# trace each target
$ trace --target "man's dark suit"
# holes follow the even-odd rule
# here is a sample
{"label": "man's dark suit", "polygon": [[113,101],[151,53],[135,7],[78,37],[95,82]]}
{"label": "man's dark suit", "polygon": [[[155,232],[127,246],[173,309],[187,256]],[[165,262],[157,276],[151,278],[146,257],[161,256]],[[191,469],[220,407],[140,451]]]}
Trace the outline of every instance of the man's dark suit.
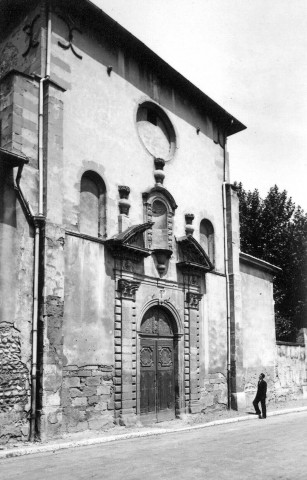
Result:
{"label": "man's dark suit", "polygon": [[253,402],[254,407],[256,412],[256,414],[261,415],[261,413],[258,405],[261,401],[262,418],[266,418],[266,401],[267,385],[266,381],[262,379],[263,380],[259,380],[258,385],[256,396]]}

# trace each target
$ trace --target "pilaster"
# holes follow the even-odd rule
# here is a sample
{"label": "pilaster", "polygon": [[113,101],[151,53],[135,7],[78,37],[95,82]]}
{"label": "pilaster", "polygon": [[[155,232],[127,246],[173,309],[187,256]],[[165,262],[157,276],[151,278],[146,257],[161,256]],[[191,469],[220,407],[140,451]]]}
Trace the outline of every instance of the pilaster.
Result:
{"label": "pilaster", "polygon": [[241,288],[241,278],[239,261],[240,243],[239,216],[239,200],[237,194],[236,188],[228,184],[226,187],[226,208],[227,230],[228,268],[229,277],[230,315],[230,335],[231,381],[231,399],[232,407],[236,409],[245,406],[245,399],[243,376],[243,350],[242,311]]}
{"label": "pilaster", "polygon": [[135,281],[131,278],[121,278],[117,281],[115,323],[115,340],[115,418],[120,424],[127,425],[135,424],[137,420],[136,413],[136,406],[137,402],[136,395],[136,334],[136,318],[135,295],[140,283]]}
{"label": "pilaster", "polygon": [[200,333],[199,310],[199,304],[202,298],[202,295],[195,286],[190,284],[198,277],[193,274],[188,273],[184,275],[185,287],[184,331],[184,353],[185,397],[186,413],[196,413],[201,411],[200,400]]}
{"label": "pilaster", "polygon": [[65,229],[63,225],[63,207],[64,203],[62,179],[63,171],[63,90],[47,80],[44,84],[43,107],[43,120],[44,212],[46,216],[46,223],[42,238],[41,299],[42,306],[39,327],[39,355],[40,377],[42,395],[40,399],[40,431],[42,439],[49,438],[61,434],[62,426],[62,411],[61,392],[63,372],[63,326],[64,304],[65,256]]}

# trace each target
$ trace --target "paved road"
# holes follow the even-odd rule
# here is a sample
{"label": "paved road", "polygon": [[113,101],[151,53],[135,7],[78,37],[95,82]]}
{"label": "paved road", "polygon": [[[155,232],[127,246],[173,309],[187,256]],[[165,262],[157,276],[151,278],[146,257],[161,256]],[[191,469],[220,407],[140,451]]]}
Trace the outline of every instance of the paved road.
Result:
{"label": "paved road", "polygon": [[175,433],[151,437],[118,441],[102,445],[76,448],[48,454],[37,454],[29,456],[0,460],[0,480],[7,480],[90,480],[94,479],[105,480],[157,480],[190,480],[194,479],[211,480],[255,479],[260,480],[307,480],[307,412],[302,412],[269,418],[265,420],[238,423],[218,426],[181,433]]}

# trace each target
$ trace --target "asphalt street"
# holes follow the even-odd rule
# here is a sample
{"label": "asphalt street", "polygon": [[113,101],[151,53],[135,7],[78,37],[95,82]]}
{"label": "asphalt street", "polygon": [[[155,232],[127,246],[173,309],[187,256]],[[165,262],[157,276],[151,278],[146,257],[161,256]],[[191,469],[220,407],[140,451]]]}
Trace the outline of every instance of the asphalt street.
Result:
{"label": "asphalt street", "polygon": [[140,479],[153,480],[181,480],[202,479],[207,480],[242,479],[277,480],[307,480],[307,411],[268,418],[264,420],[250,421],[228,424],[178,433],[116,441],[111,443],[94,446],[73,448],[52,453],[44,453],[0,460],[0,480],[6,480],[72,480],[87,479],[136,480]]}

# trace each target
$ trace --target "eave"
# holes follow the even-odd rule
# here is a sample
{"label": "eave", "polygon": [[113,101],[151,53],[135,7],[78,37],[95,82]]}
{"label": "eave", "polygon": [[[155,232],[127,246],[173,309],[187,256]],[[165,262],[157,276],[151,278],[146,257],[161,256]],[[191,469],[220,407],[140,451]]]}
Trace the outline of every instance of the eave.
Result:
{"label": "eave", "polygon": [[15,167],[20,167],[28,163],[29,163],[29,159],[25,156],[16,153],[5,149],[0,147],[0,163],[8,167],[14,168]]}
{"label": "eave", "polygon": [[147,65],[157,73],[163,80],[167,80],[186,96],[191,98],[202,112],[212,118],[223,131],[226,136],[232,135],[246,129],[246,126],[229,113],[173,68],[166,62],[143,43],[89,0],[64,0],[54,0],[54,4],[67,8],[70,12],[77,11],[81,18],[81,22],[95,28],[98,32],[102,32],[110,38],[115,46],[122,49],[142,64]]}
{"label": "eave", "polygon": [[250,265],[256,268],[269,273],[275,275],[282,272],[281,268],[267,262],[258,258],[252,256],[243,252],[240,252],[239,256],[240,262]]}

